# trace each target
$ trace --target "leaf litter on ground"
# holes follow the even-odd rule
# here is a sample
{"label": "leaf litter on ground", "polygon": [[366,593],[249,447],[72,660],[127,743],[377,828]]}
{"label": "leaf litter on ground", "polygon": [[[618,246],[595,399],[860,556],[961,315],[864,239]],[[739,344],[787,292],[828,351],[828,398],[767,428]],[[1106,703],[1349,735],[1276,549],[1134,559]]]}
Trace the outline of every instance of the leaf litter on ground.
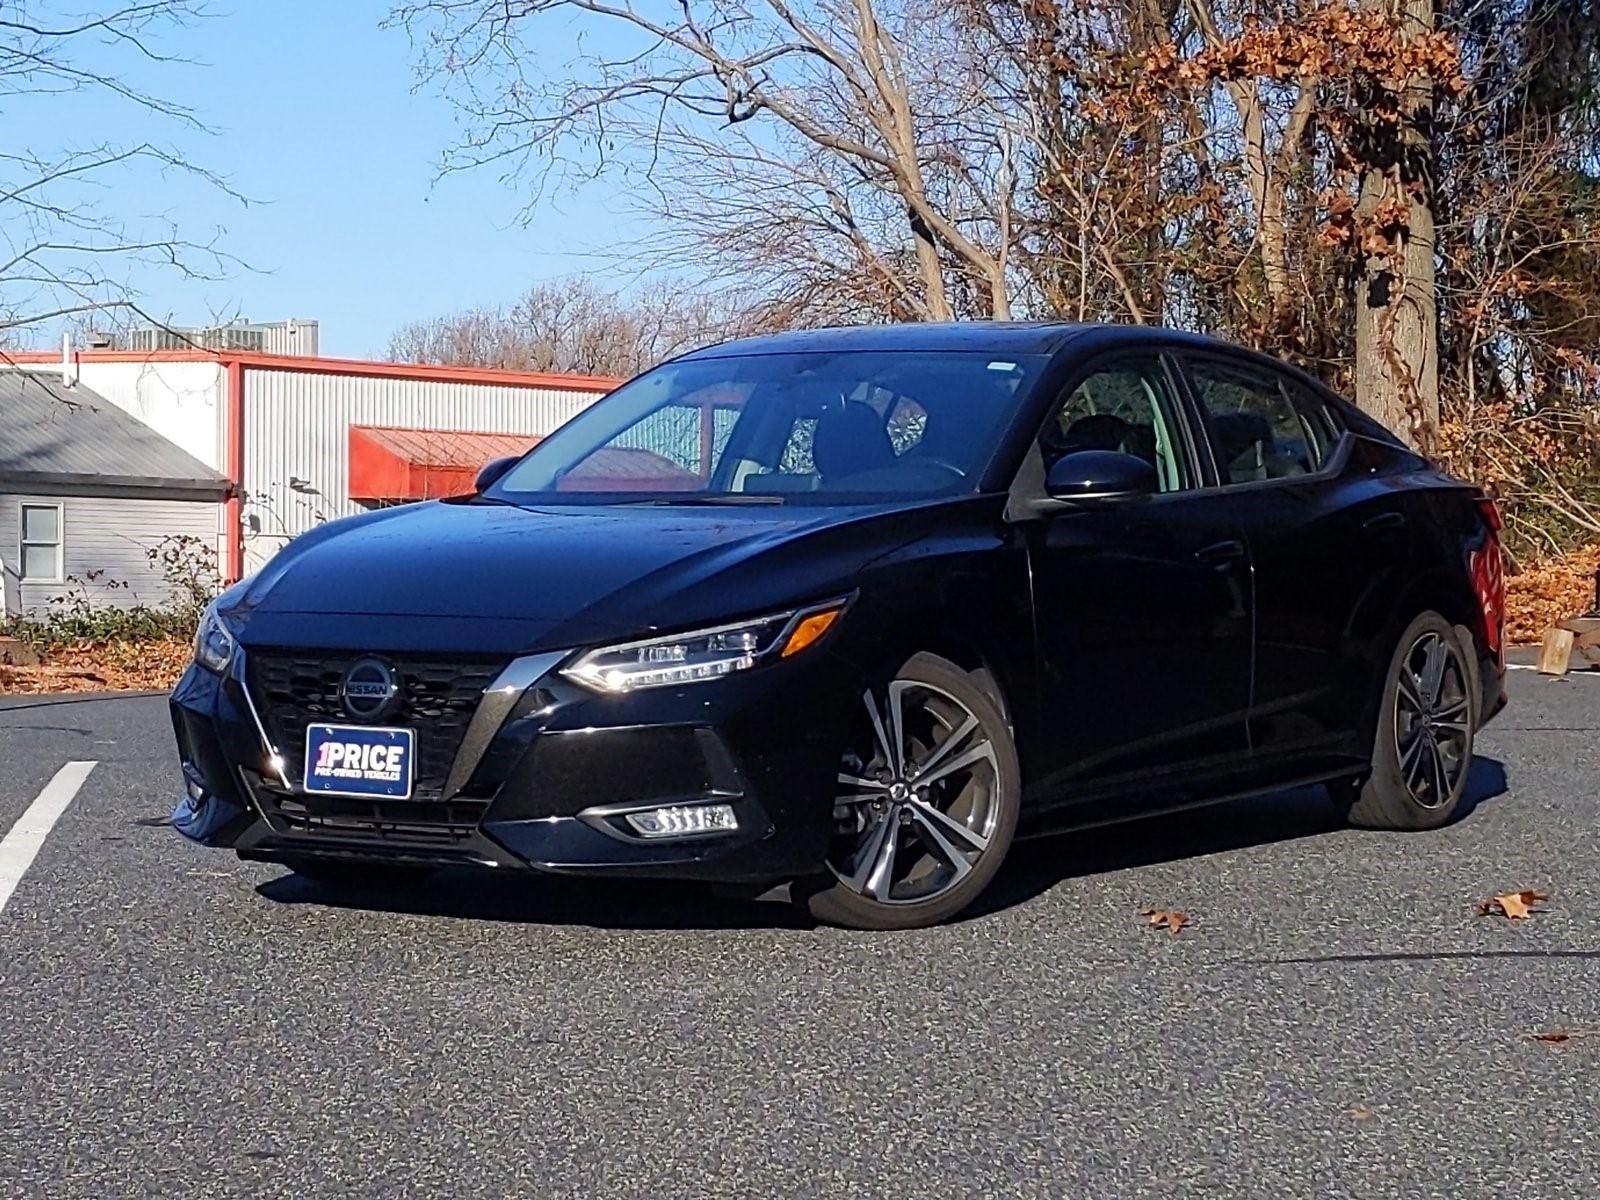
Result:
{"label": "leaf litter on ground", "polygon": [[1177,910],[1152,908],[1140,911],[1140,915],[1148,919],[1148,927],[1155,929],[1165,928],[1174,936],[1191,923],[1191,919],[1185,910]]}
{"label": "leaf litter on ground", "polygon": [[1550,899],[1549,893],[1528,889],[1500,894],[1478,903],[1477,908],[1479,916],[1500,915],[1512,920],[1525,920],[1533,913],[1545,911],[1538,906]]}
{"label": "leaf litter on ground", "polygon": [[1559,1026],[1546,1030],[1533,1032],[1528,1035],[1530,1039],[1556,1047],[1564,1046],[1575,1040],[1600,1034],[1600,1028],[1591,1027],[1583,1028],[1571,1028]]}

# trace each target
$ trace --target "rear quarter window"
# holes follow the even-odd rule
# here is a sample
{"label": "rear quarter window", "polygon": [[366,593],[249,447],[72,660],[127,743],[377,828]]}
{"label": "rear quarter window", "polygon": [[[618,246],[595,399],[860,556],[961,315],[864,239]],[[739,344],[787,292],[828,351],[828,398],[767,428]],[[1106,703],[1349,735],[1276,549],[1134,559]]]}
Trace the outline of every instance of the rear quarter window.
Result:
{"label": "rear quarter window", "polygon": [[1340,414],[1323,395],[1291,376],[1262,365],[1211,359],[1190,359],[1187,368],[1197,401],[1206,413],[1218,468],[1224,484],[1238,484],[1307,476],[1325,467],[1345,429]]}

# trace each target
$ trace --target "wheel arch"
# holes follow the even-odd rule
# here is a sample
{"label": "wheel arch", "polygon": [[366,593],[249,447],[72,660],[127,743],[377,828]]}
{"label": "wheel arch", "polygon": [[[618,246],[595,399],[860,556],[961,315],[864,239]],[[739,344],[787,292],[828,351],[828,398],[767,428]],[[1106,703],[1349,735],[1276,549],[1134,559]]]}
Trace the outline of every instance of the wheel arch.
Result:
{"label": "wheel arch", "polygon": [[1405,630],[1424,612],[1436,612],[1454,629],[1463,642],[1475,696],[1481,690],[1476,635],[1471,631],[1477,618],[1476,602],[1469,580],[1458,578],[1441,566],[1409,578],[1397,595],[1369,595],[1354,617],[1349,634],[1360,668],[1361,733],[1364,745],[1375,736],[1379,706],[1390,662]]}
{"label": "wheel arch", "polygon": [[925,644],[910,654],[924,653],[933,655],[964,671],[995,705],[1009,726],[1015,726],[1007,685],[1001,680],[1009,673],[1003,665],[999,665],[999,656],[990,648],[986,648],[978,638],[955,631],[930,632]]}
{"label": "wheel arch", "polygon": [[1026,777],[1026,756],[1021,735],[1035,686],[1032,611],[1005,604],[992,580],[983,589],[965,586],[959,578],[945,577],[921,590],[922,602],[913,606],[898,604],[891,620],[871,620],[873,635],[867,644],[858,645],[861,671],[870,680],[887,681],[915,654],[931,654],[968,674],[989,699],[994,702],[1012,732]]}

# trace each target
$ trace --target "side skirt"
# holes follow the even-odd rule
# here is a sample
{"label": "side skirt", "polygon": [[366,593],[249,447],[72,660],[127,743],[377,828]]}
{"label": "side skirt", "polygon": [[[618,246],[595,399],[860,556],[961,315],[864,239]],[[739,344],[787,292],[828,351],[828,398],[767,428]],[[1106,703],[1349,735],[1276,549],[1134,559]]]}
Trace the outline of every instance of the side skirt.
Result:
{"label": "side skirt", "polygon": [[1207,807],[1355,776],[1366,768],[1358,764],[1345,764],[1309,773],[1221,792],[1171,797],[1149,805],[1142,804],[1126,795],[1054,808],[1031,819],[1026,807],[1016,838],[1022,841],[1061,833],[1135,822],[1172,813]]}

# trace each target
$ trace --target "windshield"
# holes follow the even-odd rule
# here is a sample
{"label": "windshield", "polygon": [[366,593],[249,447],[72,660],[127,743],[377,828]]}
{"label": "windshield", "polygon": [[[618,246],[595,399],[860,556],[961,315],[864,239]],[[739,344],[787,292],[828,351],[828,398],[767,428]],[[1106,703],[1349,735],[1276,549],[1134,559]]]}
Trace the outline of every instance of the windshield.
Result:
{"label": "windshield", "polygon": [[1042,357],[1000,359],[984,353],[899,351],[762,355],[669,363],[621,387],[548,437],[492,487],[489,494],[519,501],[709,503],[819,503],[936,497],[975,490],[1022,393],[1044,362]]}

